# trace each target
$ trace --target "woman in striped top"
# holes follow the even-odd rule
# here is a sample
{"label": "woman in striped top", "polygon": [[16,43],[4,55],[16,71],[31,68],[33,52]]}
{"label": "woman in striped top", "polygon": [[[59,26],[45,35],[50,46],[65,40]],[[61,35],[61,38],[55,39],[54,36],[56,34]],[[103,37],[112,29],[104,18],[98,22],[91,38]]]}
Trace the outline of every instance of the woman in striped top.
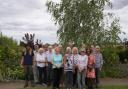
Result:
{"label": "woman in striped top", "polygon": [[72,52],[71,60],[73,60],[73,64],[74,68],[73,73],[73,86],[76,87],[77,87],[78,83],[77,85],[77,68],[78,70],[77,65],[79,56],[78,52],[78,48],[77,47],[73,47]]}
{"label": "woman in striped top", "polygon": [[67,47],[65,56],[64,57],[64,69],[65,77],[65,81],[66,89],[71,89],[72,87],[72,85],[73,81],[72,83],[73,79],[73,60],[71,58],[71,48],[69,47]]}

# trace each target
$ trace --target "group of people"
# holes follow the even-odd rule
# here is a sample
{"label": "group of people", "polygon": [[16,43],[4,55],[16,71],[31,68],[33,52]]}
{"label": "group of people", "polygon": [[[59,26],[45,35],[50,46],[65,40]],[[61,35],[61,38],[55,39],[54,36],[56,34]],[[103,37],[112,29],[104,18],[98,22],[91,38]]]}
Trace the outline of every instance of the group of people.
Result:
{"label": "group of people", "polygon": [[32,49],[30,45],[27,45],[25,50],[22,55],[21,65],[24,69],[25,79],[25,83],[24,88],[28,86],[29,80],[33,88],[35,84],[40,84],[44,86],[48,86],[52,85],[52,88],[55,89],[60,89],[61,86],[65,85],[65,88],[68,89],[75,89],[73,88],[82,89],[86,88],[89,89],[94,89],[95,85],[97,88],[99,84],[99,74],[102,68],[103,63],[103,59],[102,54],[100,51],[100,47],[98,46],[93,46],[85,48],[86,47],[82,47],[79,49],[76,47],[67,47],[66,50],[62,49],[62,46],[60,45],[39,47],[38,45],[35,45],[34,50]]}

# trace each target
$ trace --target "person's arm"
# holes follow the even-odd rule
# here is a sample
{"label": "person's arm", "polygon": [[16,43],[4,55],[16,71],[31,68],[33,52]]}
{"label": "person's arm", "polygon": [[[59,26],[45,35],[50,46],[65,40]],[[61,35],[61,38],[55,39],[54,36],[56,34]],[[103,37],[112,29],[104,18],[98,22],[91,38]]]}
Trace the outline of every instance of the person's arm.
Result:
{"label": "person's arm", "polygon": [[88,60],[88,56],[86,56],[86,61],[85,65],[87,65],[85,67],[85,71],[87,71]]}
{"label": "person's arm", "polygon": [[63,59],[63,63],[65,66],[67,59],[66,58],[66,54]]}
{"label": "person's arm", "polygon": [[65,55],[63,59],[64,71],[65,74],[65,65],[67,60],[66,55]]}
{"label": "person's arm", "polygon": [[100,58],[100,64],[101,62],[100,71],[102,69],[103,63],[103,55],[101,53]]}
{"label": "person's arm", "polygon": [[23,68],[24,62],[24,54],[26,53],[22,52],[22,57],[20,63],[21,68]]}
{"label": "person's arm", "polygon": [[62,54],[60,54],[61,56],[61,61],[62,59],[61,63],[61,67],[60,65],[61,68],[63,64],[64,66],[63,61],[64,61],[63,58]]}
{"label": "person's arm", "polygon": [[21,68],[23,68],[24,58],[23,56],[22,56],[20,64]]}
{"label": "person's arm", "polygon": [[33,63],[35,66],[37,62],[36,61],[36,56],[34,54],[34,58]]}

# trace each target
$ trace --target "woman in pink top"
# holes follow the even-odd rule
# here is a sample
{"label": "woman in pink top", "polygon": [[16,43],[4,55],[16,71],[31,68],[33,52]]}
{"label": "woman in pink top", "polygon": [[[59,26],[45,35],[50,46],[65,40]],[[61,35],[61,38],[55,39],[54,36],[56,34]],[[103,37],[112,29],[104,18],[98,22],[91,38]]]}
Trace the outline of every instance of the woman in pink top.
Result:
{"label": "woman in pink top", "polygon": [[87,88],[90,89],[94,89],[94,85],[95,73],[95,57],[92,53],[92,50],[88,48],[86,51],[87,55],[88,55],[88,59],[87,70]]}

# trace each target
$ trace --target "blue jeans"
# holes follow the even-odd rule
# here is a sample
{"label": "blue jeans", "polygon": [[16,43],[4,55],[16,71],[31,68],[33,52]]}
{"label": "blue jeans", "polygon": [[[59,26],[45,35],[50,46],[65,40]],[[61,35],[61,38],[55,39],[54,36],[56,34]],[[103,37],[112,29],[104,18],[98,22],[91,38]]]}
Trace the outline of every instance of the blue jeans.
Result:
{"label": "blue jeans", "polygon": [[65,77],[66,75],[65,80],[66,89],[67,88],[72,88],[73,84],[73,72],[71,71],[67,71]]}
{"label": "blue jeans", "polygon": [[78,87],[78,89],[84,89],[85,85],[85,72],[79,72],[78,70],[77,75]]}

